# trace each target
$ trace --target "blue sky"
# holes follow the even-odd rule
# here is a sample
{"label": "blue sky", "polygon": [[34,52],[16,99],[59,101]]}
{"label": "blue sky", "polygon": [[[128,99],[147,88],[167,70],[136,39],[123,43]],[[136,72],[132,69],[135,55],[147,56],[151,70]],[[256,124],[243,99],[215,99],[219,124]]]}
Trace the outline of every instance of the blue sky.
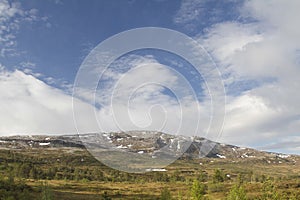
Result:
{"label": "blue sky", "polygon": [[[58,79],[63,79],[71,83],[73,82],[77,71],[83,59],[91,49],[107,38],[120,32],[134,28],[145,27],[149,26],[169,28],[183,32],[189,36],[193,36],[201,32],[215,23],[228,20],[238,20],[238,14],[234,8],[240,4],[231,2],[227,3],[215,3],[217,0],[203,4],[207,10],[204,14],[205,20],[195,18],[183,25],[181,23],[177,13],[181,5],[181,1],[174,0],[170,1],[149,1],[145,0],[137,1],[132,0],[126,1],[104,1],[90,0],[88,3],[83,1],[60,1],[56,2],[51,0],[45,1],[30,0],[25,2],[21,2],[21,5],[24,10],[37,9],[36,17],[39,18],[32,22],[25,22],[21,23],[17,35],[16,41],[18,44],[16,48],[18,52],[25,52],[19,56],[7,57],[1,61],[2,63],[12,68],[16,67],[21,62],[31,62],[39,66],[35,71]],[[193,28],[188,27],[191,24]]]}
{"label": "blue sky", "polygon": [[[0,0],[0,135],[23,134],[51,134],[76,132],[73,121],[72,98],[73,83],[81,64],[92,49],[105,40],[114,35],[127,30],[144,27],[161,27],[181,32],[197,41],[209,54],[219,70],[226,94],[226,115],[222,133],[217,141],[269,150],[296,153],[300,153],[300,120],[299,69],[300,29],[297,23],[299,17],[299,0],[285,2],[274,0],[269,1],[251,0],[228,0],[224,1],[212,0],[97,0],[80,1],[48,0],[43,1],[33,0],[22,1]],[[139,88],[134,95],[136,105],[132,111],[132,119],[143,126],[149,122],[155,123],[150,128],[158,127],[165,117],[169,116],[167,123],[170,127],[178,125],[176,116],[179,112],[178,108],[194,117],[195,106],[199,104],[202,124],[208,123],[210,112],[209,90],[202,78],[189,62],[175,55],[160,51],[145,50],[131,53],[120,58],[105,75],[111,79],[105,86],[97,91],[97,105],[109,100],[108,96],[119,79],[125,81],[115,88],[134,88],[135,84],[152,76],[156,82],[172,87],[178,92],[184,83],[178,78],[178,73],[184,76],[196,91],[197,99],[192,101],[189,95],[183,96],[183,104],[179,105],[171,89],[156,86]],[[96,106],[95,113],[105,125],[105,130],[115,130],[108,104],[102,107]],[[82,98],[75,99],[80,108],[80,115],[86,117],[86,110],[95,108],[89,101],[92,97],[89,91],[82,91]],[[87,121],[82,121],[86,131],[98,131],[97,126]],[[125,65],[130,69],[140,68],[127,73],[115,69]],[[195,122],[189,117],[185,125],[187,133]],[[123,110],[122,104],[117,104],[116,108]],[[171,128],[166,131],[175,131]]]}
{"label": "blue sky", "polygon": [[39,66],[37,71],[50,76],[60,79],[65,79],[72,83],[76,74],[78,68],[90,49],[94,47],[102,41],[113,35],[126,30],[139,27],[150,26],[157,26],[175,29],[176,25],[172,22],[174,14],[180,5],[180,1],[172,1],[172,3],[165,1],[91,1],[87,2],[75,1],[56,3],[53,1],[30,1],[22,2],[22,6],[26,9],[38,9],[37,17],[47,17],[47,20],[30,23],[25,23],[21,25],[17,39],[18,47],[18,51],[26,51],[25,55],[20,56],[18,60],[14,57],[3,60],[4,64],[16,65],[18,61],[25,61],[32,62]]}

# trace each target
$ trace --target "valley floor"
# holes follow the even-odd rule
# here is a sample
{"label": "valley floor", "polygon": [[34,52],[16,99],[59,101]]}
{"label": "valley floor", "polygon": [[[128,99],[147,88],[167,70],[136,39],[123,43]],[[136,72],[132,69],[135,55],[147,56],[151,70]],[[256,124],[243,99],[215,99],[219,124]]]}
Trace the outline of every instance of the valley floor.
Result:
{"label": "valley floor", "polygon": [[300,199],[300,161],[295,157],[294,161],[279,162],[256,158],[238,159],[205,158],[201,159],[180,159],[166,168],[166,171],[141,174],[131,174],[111,169],[103,165],[92,157],[85,149],[75,148],[60,148],[52,149],[42,148],[36,149],[0,149],[0,171],[1,175],[0,186],[0,199],[61,199],[65,200],[114,199],[218,199],[236,199],[237,195],[241,199]]}

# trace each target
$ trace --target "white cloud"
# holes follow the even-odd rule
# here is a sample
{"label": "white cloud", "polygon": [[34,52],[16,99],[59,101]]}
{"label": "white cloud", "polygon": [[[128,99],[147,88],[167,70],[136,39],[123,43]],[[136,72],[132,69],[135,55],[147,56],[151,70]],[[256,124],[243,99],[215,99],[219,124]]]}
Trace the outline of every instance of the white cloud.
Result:
{"label": "white cloud", "polygon": [[271,143],[267,145],[259,147],[259,149],[268,150],[275,150],[278,152],[284,152],[292,154],[299,154],[300,147],[299,146],[300,140],[299,136],[293,136],[289,137],[289,136],[284,138],[280,138],[277,142],[278,143]]}
{"label": "white cloud", "polygon": [[300,110],[300,95],[298,91],[300,91],[299,77],[300,71],[299,65],[300,33],[300,28],[297,21],[300,17],[298,9],[300,5],[300,1],[268,1],[250,0],[245,3],[241,10],[241,17],[253,19],[249,22],[227,22],[216,24],[207,29],[205,34],[197,36],[198,40],[207,48],[217,62],[224,76],[226,85],[233,83],[237,83],[242,80],[260,80],[260,84],[248,91],[240,91],[239,96],[228,96],[227,114],[222,141],[230,143],[240,144],[254,146],[265,146],[262,144],[268,144],[275,143],[283,138],[292,137],[299,134],[300,126],[299,122]]}
{"label": "white cloud", "polygon": [[202,28],[217,23],[224,21],[227,19],[237,19],[238,9],[243,2],[243,0],[228,0],[224,1],[214,0],[182,0],[181,6],[178,11],[173,20],[175,24],[180,25],[184,27],[186,31],[191,32],[196,32],[199,27]]}
{"label": "white cloud", "polygon": [[[203,10],[204,9],[203,7],[204,1],[199,1],[189,0],[187,1],[182,1],[182,3],[180,9],[177,14],[173,21],[176,23],[186,23],[191,21],[197,19]],[[198,5],[199,4],[201,5]]]}
{"label": "white cloud", "polygon": [[[17,46],[16,35],[22,22],[32,22],[39,21],[38,10],[36,9],[32,9],[24,10],[21,5],[21,3],[12,1],[13,2],[6,0],[0,0],[0,49],[1,49],[0,53],[0,57],[11,56],[20,54],[15,50],[16,44]],[[45,21],[45,18],[41,19]]]}
{"label": "white cloud", "polygon": [[26,62],[22,61],[24,62],[22,62],[18,65],[21,65],[19,66],[25,69],[32,69],[36,67],[36,64],[28,61]]}
{"label": "white cloud", "polygon": [[[101,103],[102,107],[96,108],[91,104],[94,93],[80,93],[88,103],[86,103],[74,97],[75,112],[77,127],[75,125],[73,118],[72,97],[61,90],[50,86],[30,74],[26,74],[19,70],[12,72],[6,71],[3,67],[0,74],[0,135],[27,134],[59,134],[76,133],[78,129],[81,133],[105,131],[134,130],[161,130],[168,133],[188,135],[194,135],[198,133],[203,135],[208,127],[210,116],[210,101],[198,102],[198,100],[193,98],[192,93],[189,89],[187,81],[171,68],[159,63],[153,58],[145,56],[132,56],[126,59],[121,59],[123,64],[130,63],[132,69],[127,72],[112,70],[105,74],[104,80],[113,81],[110,83],[106,84],[104,88],[100,88],[96,94],[96,102]],[[176,97],[166,93],[165,87],[169,89],[176,95]],[[198,117],[200,121],[199,132],[195,133]],[[114,77],[114,79],[109,79],[109,77]]]}
{"label": "white cloud", "polygon": [[203,36],[201,34],[198,39],[200,43],[204,44],[207,49],[212,53],[217,60],[222,62],[222,65],[226,65],[231,63],[234,55],[239,52],[243,52],[244,49],[251,44],[259,42],[263,39],[263,35],[257,31],[256,26],[251,24],[242,24],[234,22],[225,22],[223,23],[217,24],[208,29],[207,34]]}
{"label": "white cloud", "polygon": [[[200,103],[193,95],[193,90],[188,84],[187,80],[170,67],[161,64],[151,56],[143,56],[131,55],[123,57],[119,60],[111,67],[103,73],[102,78],[99,82],[100,87],[96,93],[96,101],[101,107],[97,112],[98,120],[103,131],[136,130],[158,130],[174,134],[192,135],[199,134],[205,134],[207,130],[210,118],[210,101]],[[94,98],[94,91],[83,89],[85,90],[78,90],[77,96],[89,102],[93,102]],[[173,96],[166,92],[166,88],[170,91],[177,96]],[[197,131],[197,119],[200,120],[199,126],[199,131]],[[79,112],[76,116],[81,119]]]}
{"label": "white cloud", "polygon": [[[0,135],[27,134],[57,134],[76,133],[76,131],[73,120],[72,103],[72,97],[63,93],[62,91],[54,88],[37,79],[33,75],[28,75],[20,71],[9,72],[2,69],[0,75]],[[95,126],[87,120],[85,123],[87,131],[95,129]],[[82,102],[78,103],[82,109],[83,116],[85,113],[83,108],[87,108],[90,106]]]}

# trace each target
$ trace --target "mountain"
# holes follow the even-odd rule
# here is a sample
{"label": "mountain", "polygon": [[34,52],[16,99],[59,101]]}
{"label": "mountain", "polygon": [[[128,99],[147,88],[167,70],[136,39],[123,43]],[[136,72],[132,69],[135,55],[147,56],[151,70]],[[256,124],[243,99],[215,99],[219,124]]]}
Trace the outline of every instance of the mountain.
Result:
{"label": "mountain", "polygon": [[300,156],[295,155],[291,155],[261,151],[249,148],[244,148],[232,145],[224,144],[212,141],[199,137],[176,136],[160,132],[150,131],[129,131],[127,132],[119,132],[103,133],[99,134],[95,133],[91,133],[78,135],[69,135],[51,136],[43,135],[21,136],[12,136],[0,137],[0,148],[5,149],[13,149],[62,148],[71,148],[90,149],[97,148],[132,152],[140,154],[155,156],[164,153],[170,155],[179,155],[183,159],[196,159],[202,157],[229,160],[233,162],[240,161],[258,161],[267,163],[280,164],[285,162],[294,163],[300,160]]}

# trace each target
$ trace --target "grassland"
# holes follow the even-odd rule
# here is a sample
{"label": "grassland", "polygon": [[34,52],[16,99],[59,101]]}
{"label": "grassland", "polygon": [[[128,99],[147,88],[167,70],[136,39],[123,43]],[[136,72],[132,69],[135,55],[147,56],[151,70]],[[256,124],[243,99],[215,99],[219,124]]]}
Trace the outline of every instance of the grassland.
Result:
{"label": "grassland", "polygon": [[[0,199],[60,199],[67,200],[118,199],[196,199],[193,195],[193,184],[197,181],[204,189],[199,199],[228,199],[233,188],[237,185],[243,188],[247,199],[300,199],[300,173],[299,160],[294,160],[294,162],[272,163],[263,159],[257,159],[253,158],[232,160],[228,159],[207,158],[197,159],[180,159],[166,168],[166,172],[152,172],[141,174],[130,174],[112,169],[102,164],[91,156],[85,149],[73,148],[44,148],[40,149],[21,149],[23,150],[4,149],[0,150]],[[272,196],[274,193],[278,197]],[[164,195],[164,192],[170,194]]]}

